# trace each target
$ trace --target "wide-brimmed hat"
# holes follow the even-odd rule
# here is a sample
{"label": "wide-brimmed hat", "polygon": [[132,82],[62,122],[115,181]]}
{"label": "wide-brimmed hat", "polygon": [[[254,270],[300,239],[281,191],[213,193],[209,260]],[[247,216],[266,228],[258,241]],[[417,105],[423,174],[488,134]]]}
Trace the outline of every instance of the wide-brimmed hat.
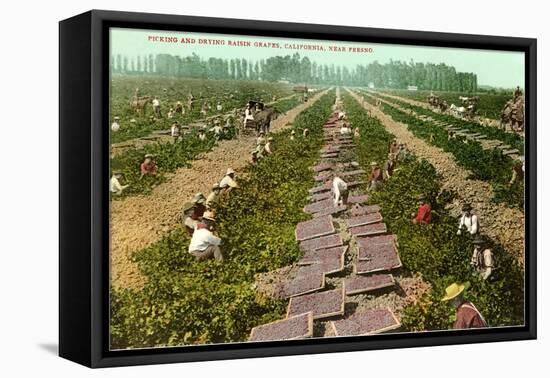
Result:
{"label": "wide-brimmed hat", "polygon": [[151,160],[154,156],[151,154],[145,154],[144,158],[151,158]]}
{"label": "wide-brimmed hat", "polygon": [[275,140],[274,139],[273,137],[270,137],[266,140],[271,141]]}
{"label": "wide-brimmed hat", "polygon": [[114,120],[120,120],[120,117],[116,116],[115,115]]}
{"label": "wide-brimmed hat", "polygon": [[194,204],[190,202],[186,202],[183,206],[183,211],[184,213],[189,211],[190,210],[194,208],[195,204]]}
{"label": "wide-brimmed hat", "polygon": [[204,203],[206,199],[202,193],[198,193],[193,197],[192,202],[195,204],[199,204]]}
{"label": "wide-brimmed hat", "polygon": [[235,172],[232,168],[228,168],[226,172],[226,175],[234,174]]}
{"label": "wide-brimmed hat", "polygon": [[471,205],[472,204],[467,203],[462,206],[462,211],[469,211],[473,209]]}
{"label": "wide-brimmed hat", "polygon": [[215,216],[213,212],[211,211],[207,211],[203,214],[202,219],[204,220],[208,220],[214,222],[215,220]]}
{"label": "wide-brimmed hat", "polygon": [[219,189],[219,183],[214,183],[212,187],[212,189]]}
{"label": "wide-brimmed hat", "polygon": [[370,165],[374,167],[374,166],[378,166],[378,163],[374,161],[373,162],[372,161]]}
{"label": "wide-brimmed hat", "polygon": [[448,301],[453,299],[460,295],[464,290],[465,289],[465,285],[463,284],[453,283],[445,289],[446,294],[445,295],[441,300],[442,301]]}
{"label": "wide-brimmed hat", "polygon": [[426,200],[426,196],[424,194],[420,194],[419,196],[418,194],[417,200],[420,201],[424,201]]}

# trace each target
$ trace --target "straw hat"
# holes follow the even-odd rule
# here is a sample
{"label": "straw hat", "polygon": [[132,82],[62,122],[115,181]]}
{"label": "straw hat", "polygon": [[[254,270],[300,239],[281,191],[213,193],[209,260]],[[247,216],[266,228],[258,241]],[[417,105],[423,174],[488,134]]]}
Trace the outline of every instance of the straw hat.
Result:
{"label": "straw hat", "polygon": [[226,175],[234,174],[235,172],[232,168],[228,168],[226,172]]}
{"label": "straw hat", "polygon": [[445,289],[446,294],[445,295],[441,300],[442,301],[447,301],[451,300],[455,298],[463,292],[465,288],[464,284],[453,283]]}
{"label": "straw hat", "polygon": [[192,209],[193,209],[194,205],[193,203],[189,202],[188,202],[183,205],[183,212],[185,213]]}
{"label": "straw hat", "polygon": [[205,202],[205,198],[203,194],[202,193],[198,193],[193,197],[192,202],[195,204],[200,204]]}
{"label": "straw hat", "polygon": [[471,205],[472,204],[467,203],[462,206],[462,211],[469,211],[473,209]]}
{"label": "straw hat", "polygon": [[214,183],[212,187],[212,189],[219,189],[219,183]]}
{"label": "straw hat", "polygon": [[372,161],[370,165],[373,167],[378,166],[378,163],[374,161],[373,162]]}

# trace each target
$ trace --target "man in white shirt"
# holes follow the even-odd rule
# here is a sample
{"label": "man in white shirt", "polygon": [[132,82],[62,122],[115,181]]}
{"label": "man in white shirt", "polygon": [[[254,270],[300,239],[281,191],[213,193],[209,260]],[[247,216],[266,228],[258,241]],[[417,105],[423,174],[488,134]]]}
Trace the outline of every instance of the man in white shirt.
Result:
{"label": "man in white shirt", "polygon": [[178,122],[176,121],[174,121],[171,126],[171,135],[174,139],[174,142],[176,142],[179,137],[179,129]]}
{"label": "man in white shirt", "polygon": [[269,155],[273,154],[272,144],[274,139],[271,137],[270,136],[267,140],[267,142],[264,147],[264,151],[265,155]]}
{"label": "man in white shirt", "polygon": [[228,191],[238,187],[238,186],[235,180],[235,172],[232,168],[228,168],[226,172],[226,174],[220,182],[219,185],[221,190],[226,190]]}
{"label": "man in white shirt", "polygon": [[334,207],[341,205],[347,205],[348,196],[349,196],[348,186],[346,182],[339,177],[338,173],[335,173],[333,180],[332,191],[334,203]]}
{"label": "man in white shirt", "polygon": [[197,262],[213,258],[222,262],[224,261],[224,256],[220,248],[222,240],[213,233],[215,222],[214,214],[209,211],[204,213],[201,223],[199,222],[194,232],[189,245],[189,253],[196,257]]}
{"label": "man in white shirt", "polygon": [[463,231],[471,235],[477,235],[479,232],[479,228],[478,217],[472,213],[472,206],[469,204],[464,204],[462,208],[463,213],[459,221],[459,225],[457,235],[461,235]]}
{"label": "man in white shirt", "polygon": [[124,186],[120,184],[119,180],[121,177],[121,173],[119,172],[113,172],[113,174],[110,180],[110,192],[114,194],[122,194],[123,190],[127,188],[130,185],[124,185]]}
{"label": "man in white shirt", "polygon": [[340,129],[340,134],[343,135],[347,135],[351,134],[352,130],[351,129],[347,123],[344,123]]}
{"label": "man in white shirt", "polygon": [[198,136],[199,140],[204,141],[207,139],[205,131],[202,127],[200,130],[199,128],[199,132]]}
{"label": "man in white shirt", "polygon": [[152,101],[152,104],[155,116],[158,118],[162,117],[160,107],[160,102],[157,96],[156,95]]}
{"label": "man in white shirt", "polygon": [[120,129],[120,125],[119,122],[120,118],[118,117],[114,117],[114,120],[111,126],[111,130],[114,132],[116,132]]}
{"label": "man in white shirt", "polygon": [[492,250],[488,248],[484,248],[484,241],[479,235],[474,241],[474,251],[471,260],[471,264],[483,280],[487,280],[487,279],[491,274],[494,267],[494,262]]}

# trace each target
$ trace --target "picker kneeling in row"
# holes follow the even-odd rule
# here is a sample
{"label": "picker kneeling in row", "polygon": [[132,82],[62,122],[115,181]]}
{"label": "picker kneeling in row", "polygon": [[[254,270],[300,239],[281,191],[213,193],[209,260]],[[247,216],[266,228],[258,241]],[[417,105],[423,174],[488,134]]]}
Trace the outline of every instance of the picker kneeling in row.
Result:
{"label": "picker kneeling in row", "polygon": [[204,213],[201,223],[199,222],[193,235],[189,247],[189,253],[196,257],[196,261],[201,261],[214,258],[215,259],[222,262],[224,261],[224,256],[220,247],[222,241],[219,237],[215,236],[213,232],[215,228],[215,222],[214,213],[208,211]]}

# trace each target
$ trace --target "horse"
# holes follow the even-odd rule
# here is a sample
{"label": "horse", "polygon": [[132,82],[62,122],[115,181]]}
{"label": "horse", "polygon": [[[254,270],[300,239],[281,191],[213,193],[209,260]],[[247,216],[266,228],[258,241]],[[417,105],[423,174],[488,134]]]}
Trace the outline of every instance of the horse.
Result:
{"label": "horse", "polygon": [[256,132],[262,131],[266,134],[269,133],[271,121],[277,118],[278,114],[277,110],[272,107],[264,107],[264,109],[256,112],[255,111],[254,118],[256,128]]}
{"label": "horse", "polygon": [[134,111],[138,114],[146,114],[146,106],[147,104],[152,102],[152,100],[150,96],[145,96],[141,97],[135,97],[130,101],[130,105]]}

